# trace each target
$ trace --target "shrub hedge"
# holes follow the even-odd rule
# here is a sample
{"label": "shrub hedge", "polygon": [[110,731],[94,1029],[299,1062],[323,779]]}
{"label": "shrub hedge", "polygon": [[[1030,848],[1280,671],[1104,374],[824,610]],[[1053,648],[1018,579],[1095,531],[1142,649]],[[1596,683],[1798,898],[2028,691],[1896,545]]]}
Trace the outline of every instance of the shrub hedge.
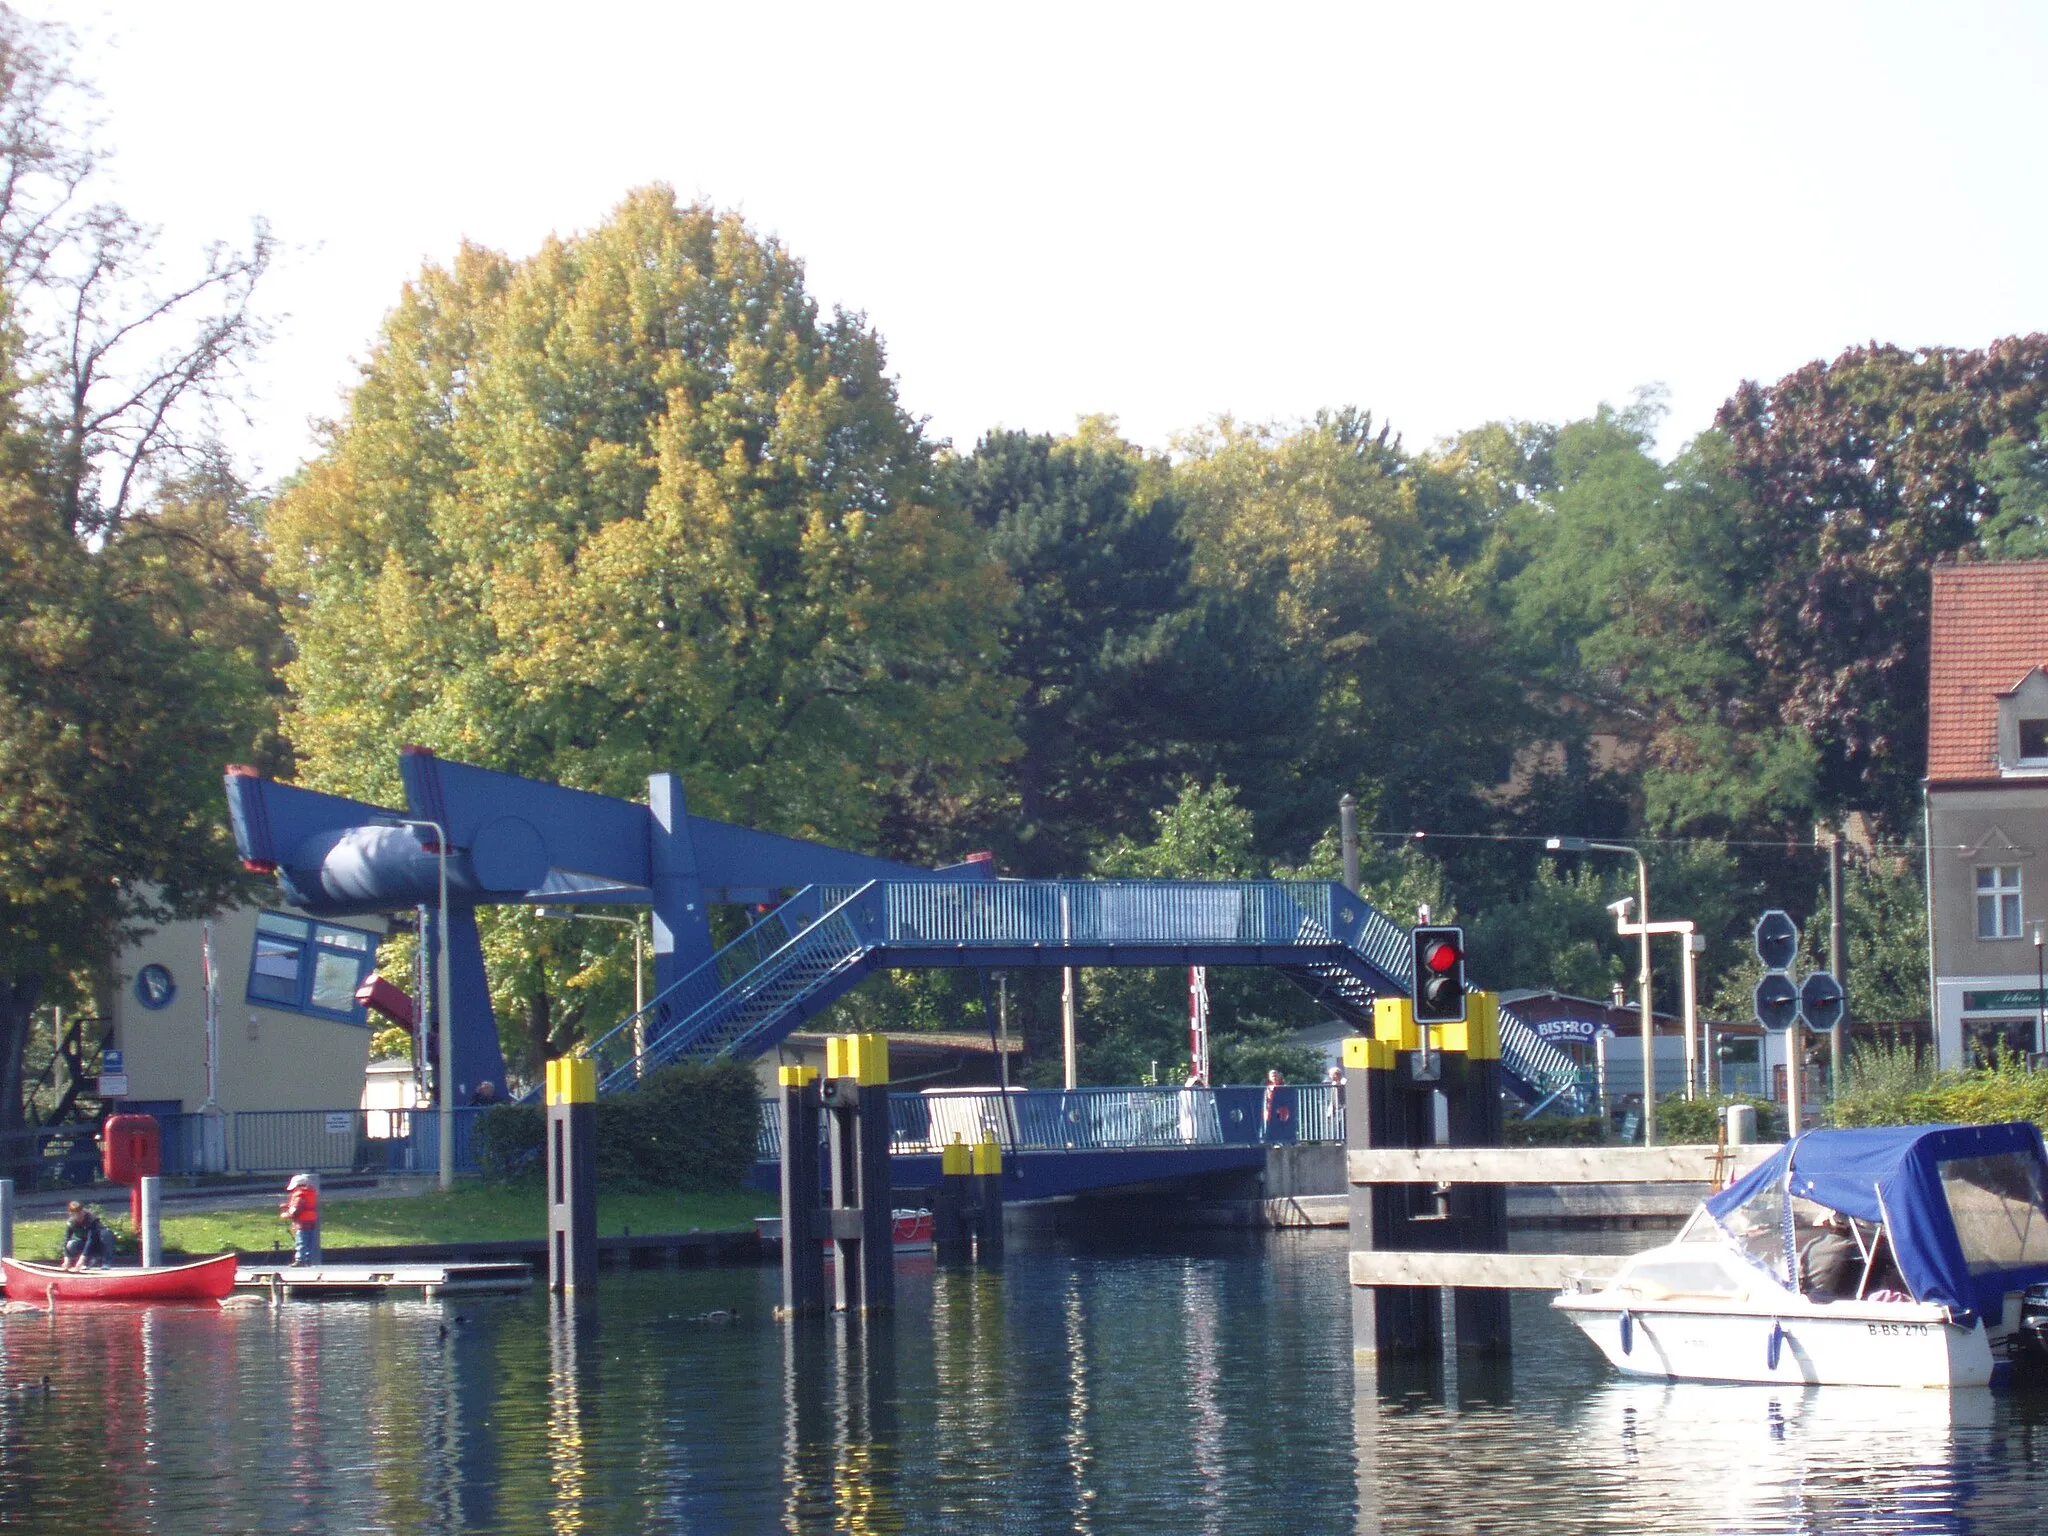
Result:
{"label": "shrub hedge", "polygon": [[[709,1063],[680,1063],[655,1070],[634,1090],[600,1099],[596,1107],[597,1177],[604,1188],[694,1191],[731,1188],[741,1183],[756,1158],[758,1084],[751,1065],[722,1058]],[[479,1161],[488,1177],[517,1178],[540,1167],[545,1134],[545,1110],[537,1105],[507,1105],[480,1117],[474,1131]]]}
{"label": "shrub hedge", "polygon": [[1829,1106],[1828,1121],[1835,1126],[1866,1126],[1929,1123],[1982,1124],[2025,1119],[2048,1128],[2048,1073],[2027,1071],[2022,1061],[2006,1058],[1989,1065],[1936,1073],[1929,1068],[1918,1073],[1848,1074],[1844,1092]]}
{"label": "shrub hedge", "polygon": [[[1772,1103],[1736,1096],[1701,1096],[1690,1101],[1676,1095],[1658,1100],[1658,1141],[1668,1144],[1717,1142],[1722,1112],[1731,1103],[1751,1103],[1757,1111],[1759,1141],[1782,1140],[1785,1122],[1782,1108]],[[1615,1129],[1606,1117],[1595,1115],[1575,1117],[1546,1115],[1533,1120],[1509,1120],[1504,1127],[1504,1144],[1512,1146],[1555,1146],[1600,1145],[1616,1139]]]}

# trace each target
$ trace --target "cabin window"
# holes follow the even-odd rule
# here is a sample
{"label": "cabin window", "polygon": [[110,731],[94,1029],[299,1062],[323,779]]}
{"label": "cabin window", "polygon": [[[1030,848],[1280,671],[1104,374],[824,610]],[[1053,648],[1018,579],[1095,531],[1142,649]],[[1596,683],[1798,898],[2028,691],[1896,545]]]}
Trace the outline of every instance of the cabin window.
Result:
{"label": "cabin window", "polygon": [[377,936],[363,931],[267,910],[258,916],[246,997],[253,1003],[361,1023],[363,1014],[353,995],[373,962]]}
{"label": "cabin window", "polygon": [[1981,941],[2021,937],[2021,892],[2020,871],[2017,865],[1979,866],[1975,872],[1977,920],[1977,936]]}
{"label": "cabin window", "polygon": [[1964,1257],[1972,1274],[2048,1264],[2048,1195],[2044,1195],[2039,1164],[2017,1152],[1986,1156],[1940,1160],[1937,1168]]}
{"label": "cabin window", "polygon": [[2026,719],[2018,720],[2018,754],[2020,762],[2032,764],[2048,764],[2048,718]]}

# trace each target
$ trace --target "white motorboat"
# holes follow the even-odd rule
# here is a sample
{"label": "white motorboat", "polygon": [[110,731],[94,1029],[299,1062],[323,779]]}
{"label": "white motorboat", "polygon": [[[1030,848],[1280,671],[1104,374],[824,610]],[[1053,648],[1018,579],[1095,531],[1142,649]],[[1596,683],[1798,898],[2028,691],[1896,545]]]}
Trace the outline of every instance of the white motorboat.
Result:
{"label": "white motorboat", "polygon": [[2048,1360],[2048,1320],[2025,1300],[2028,1287],[2048,1282],[2048,1162],[2039,1128],[2025,1122],[1990,1126],[1821,1130],[1801,1136],[1699,1209],[1674,1242],[1637,1254],[1603,1283],[1580,1282],[1553,1300],[1624,1374],[1708,1381],[1950,1388],[1986,1386],[2023,1366]]}

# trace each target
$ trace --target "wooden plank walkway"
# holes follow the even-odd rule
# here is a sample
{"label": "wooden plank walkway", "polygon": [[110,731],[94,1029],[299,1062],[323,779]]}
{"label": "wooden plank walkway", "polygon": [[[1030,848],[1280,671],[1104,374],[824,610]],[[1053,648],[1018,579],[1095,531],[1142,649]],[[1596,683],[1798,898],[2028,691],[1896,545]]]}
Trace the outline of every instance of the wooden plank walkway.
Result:
{"label": "wooden plank walkway", "polygon": [[1350,1252],[1350,1282],[1356,1286],[1442,1286],[1560,1291],[1570,1277],[1580,1274],[1603,1277],[1614,1274],[1626,1256],[1512,1252],[1506,1253],[1435,1252],[1371,1250]]}
{"label": "wooden plank walkway", "polygon": [[418,1290],[423,1296],[476,1292],[504,1292],[524,1290],[532,1284],[532,1267],[523,1263],[402,1263],[398,1264],[252,1265],[237,1268],[237,1288],[280,1289],[289,1295],[306,1292],[376,1294]]}
{"label": "wooden plank walkway", "polygon": [[1705,1183],[1743,1173],[1779,1152],[1778,1145],[1752,1144],[1721,1149],[1710,1144],[1634,1147],[1393,1148],[1349,1151],[1346,1172],[1352,1184],[1463,1183],[1568,1185],[1591,1184]]}

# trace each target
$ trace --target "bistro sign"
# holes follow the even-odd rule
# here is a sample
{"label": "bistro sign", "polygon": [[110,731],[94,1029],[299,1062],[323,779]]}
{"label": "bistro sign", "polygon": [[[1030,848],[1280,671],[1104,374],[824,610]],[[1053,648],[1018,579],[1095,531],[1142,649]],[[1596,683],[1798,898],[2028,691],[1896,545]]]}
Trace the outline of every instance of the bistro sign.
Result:
{"label": "bistro sign", "polygon": [[1539,1039],[1549,1042],[1589,1042],[1602,1035],[1612,1038],[1614,1031],[1602,1020],[1571,1017],[1530,1020],[1530,1027]]}

